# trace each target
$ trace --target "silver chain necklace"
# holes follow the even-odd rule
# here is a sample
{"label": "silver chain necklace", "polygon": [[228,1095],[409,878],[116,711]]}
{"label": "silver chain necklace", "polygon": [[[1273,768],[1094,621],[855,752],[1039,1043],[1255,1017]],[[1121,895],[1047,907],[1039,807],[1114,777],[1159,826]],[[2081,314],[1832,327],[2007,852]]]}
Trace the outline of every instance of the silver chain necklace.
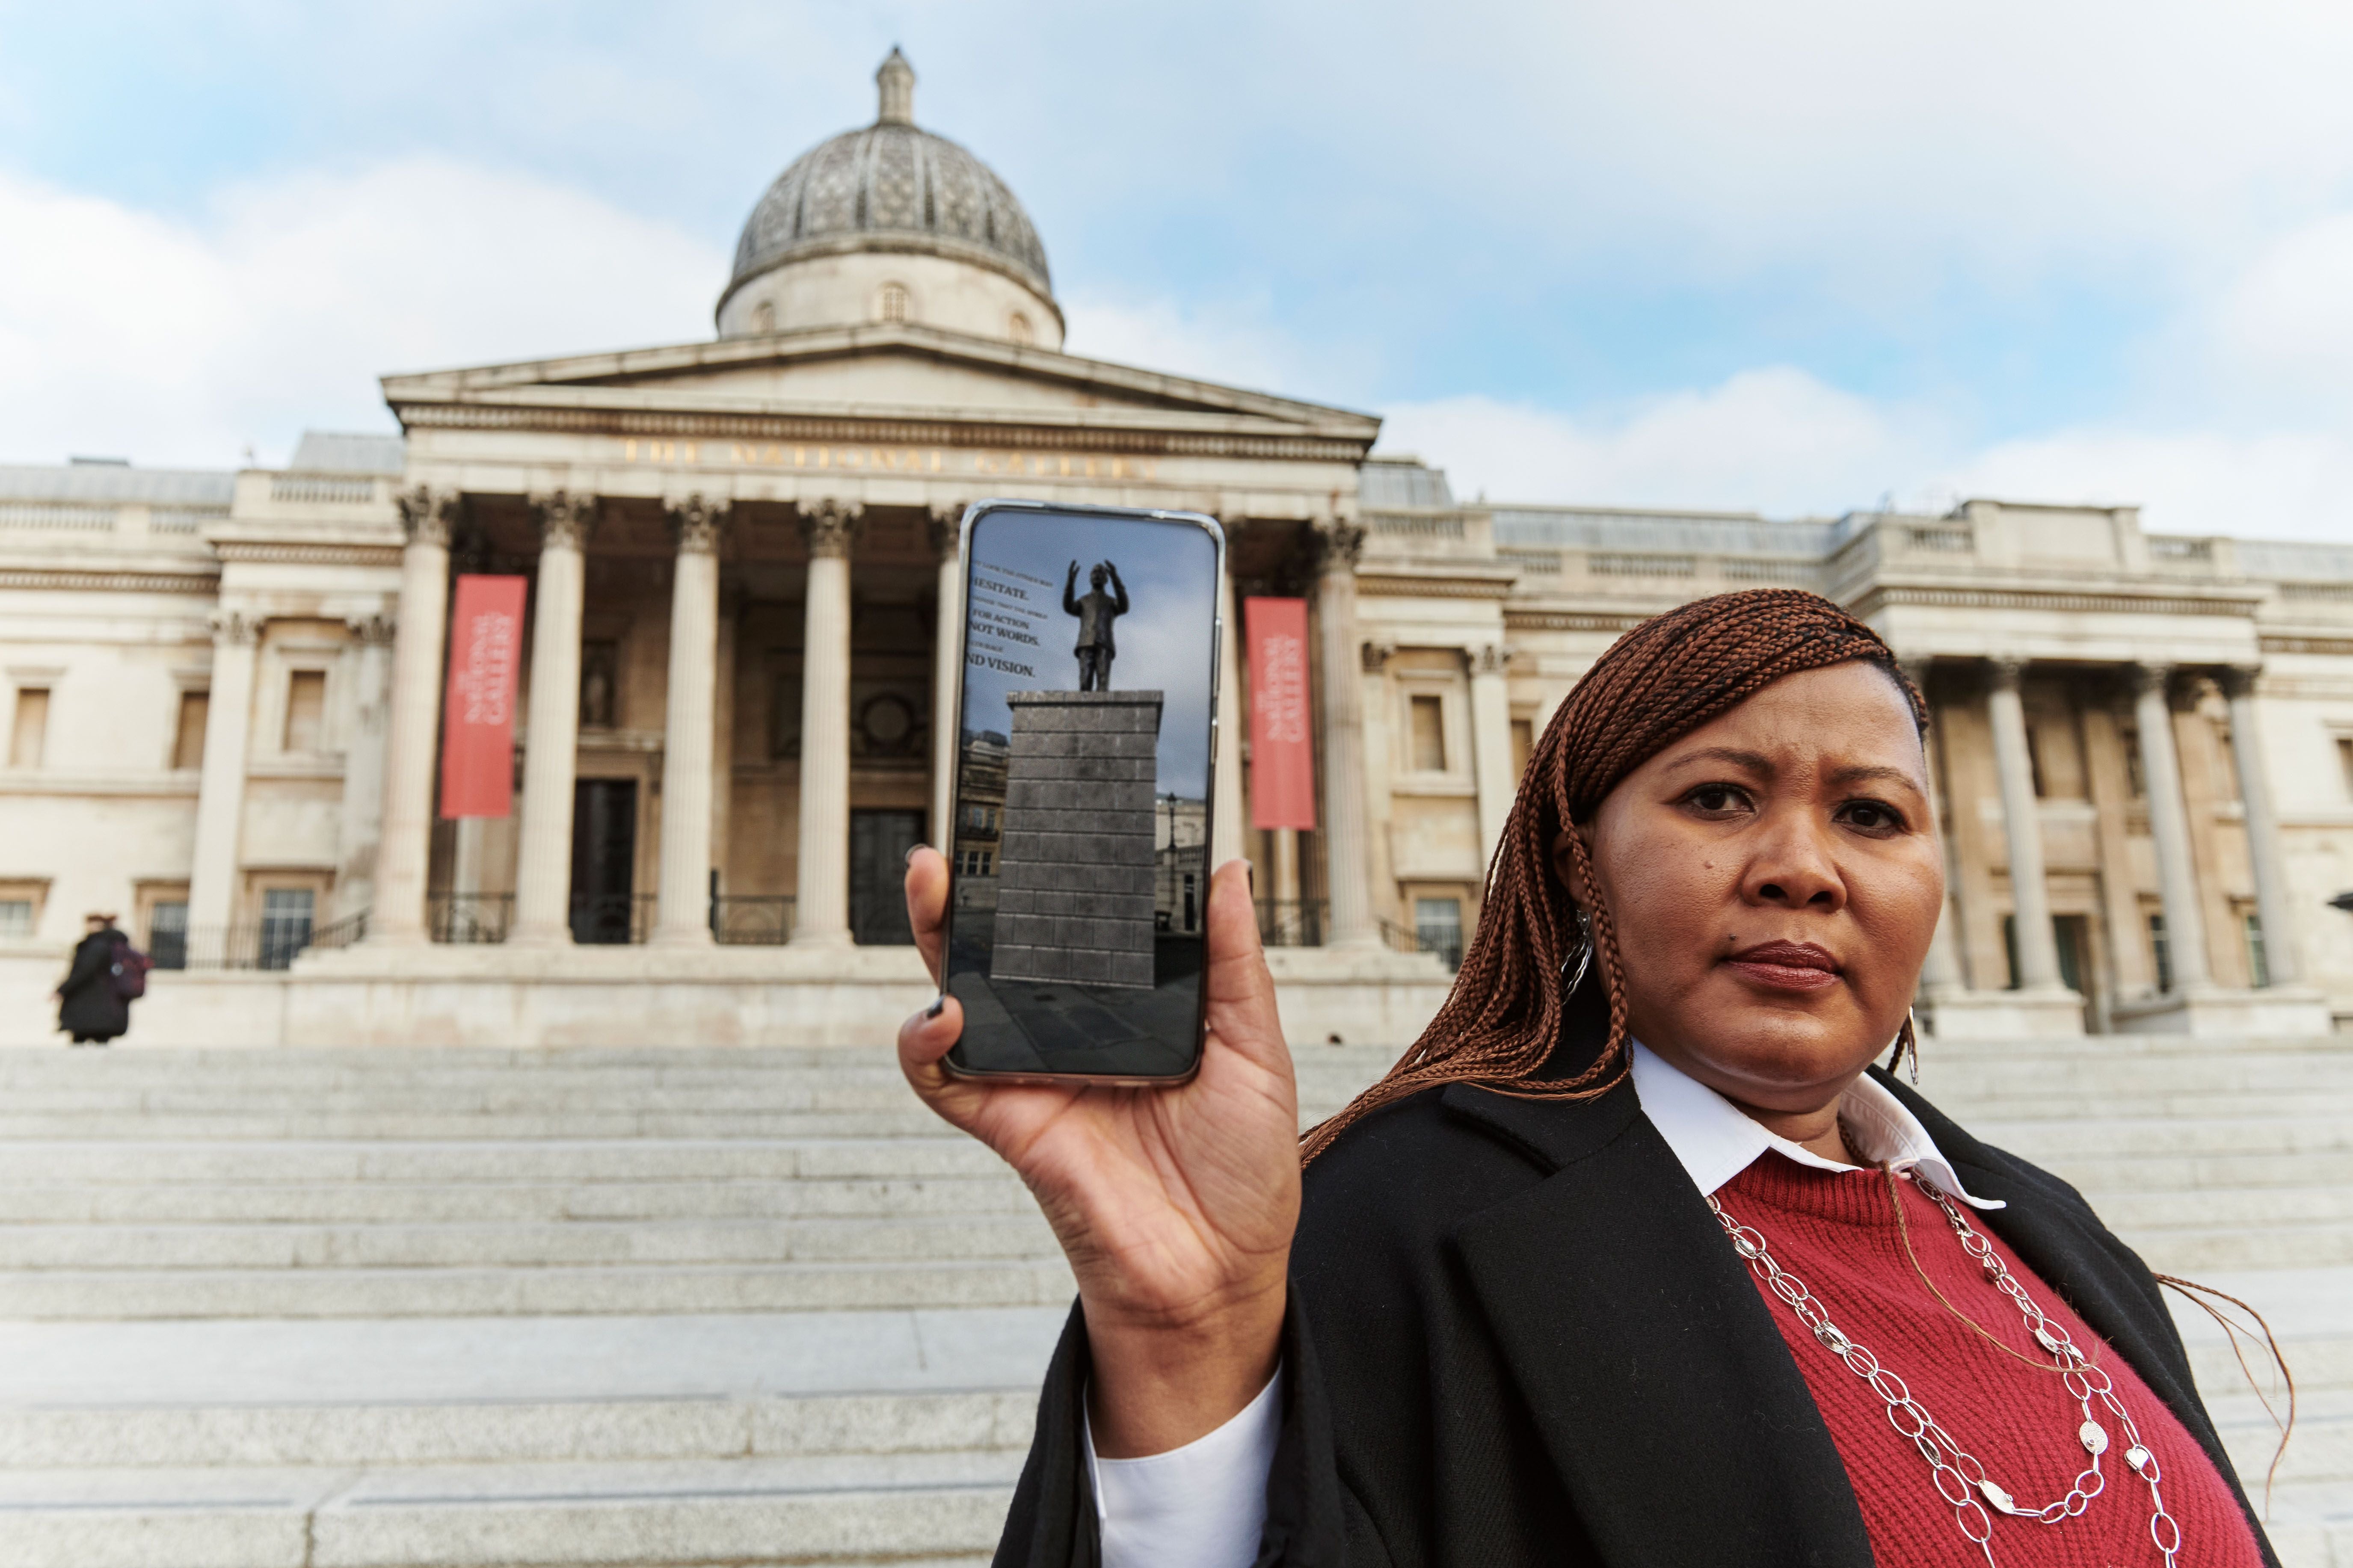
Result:
{"label": "silver chain necklace", "polygon": [[1760,1233],[1729,1216],[1712,1195],[1709,1205],[1751,1270],[1825,1348],[1884,1402],[1890,1425],[1915,1446],[1929,1465],[1939,1495],[1954,1509],[1957,1526],[1996,1568],[1990,1548],[1991,1521],[1985,1505],[2010,1516],[2053,1526],[2082,1514],[2105,1488],[2102,1458],[2110,1447],[2109,1432],[2094,1415],[2095,1403],[2110,1415],[2127,1440],[2123,1459],[2149,1489],[2152,1510],[2148,1531],[2168,1568],[2176,1568],[2182,1533],[2162,1501],[2160,1468],[2104,1371],[2081,1354],[2063,1325],[2047,1316],[1947,1195],[1915,1171],[1905,1174],[1939,1206],[1963,1247],[1994,1285],[2018,1306],[2034,1340],[2051,1355],[2066,1388],[2081,1407],[2083,1421],[2075,1436],[2089,1459],[2066,1496],[2039,1508],[2022,1506],[1914,1399],[1902,1379],[1883,1367],[1873,1352],[1838,1330],[1804,1282],[1778,1265]]}

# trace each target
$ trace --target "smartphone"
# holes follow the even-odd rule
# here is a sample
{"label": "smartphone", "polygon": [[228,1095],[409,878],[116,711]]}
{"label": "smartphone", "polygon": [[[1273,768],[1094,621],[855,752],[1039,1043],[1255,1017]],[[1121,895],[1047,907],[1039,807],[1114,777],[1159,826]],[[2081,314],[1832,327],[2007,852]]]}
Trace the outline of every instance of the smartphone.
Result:
{"label": "smartphone", "polygon": [[967,510],[960,535],[963,606],[955,764],[944,987],[963,1005],[963,1034],[945,1059],[962,1076],[1151,1085],[1183,1083],[1198,1070],[1204,1039],[1205,956],[1225,538],[1216,520],[1202,514],[990,500]]}

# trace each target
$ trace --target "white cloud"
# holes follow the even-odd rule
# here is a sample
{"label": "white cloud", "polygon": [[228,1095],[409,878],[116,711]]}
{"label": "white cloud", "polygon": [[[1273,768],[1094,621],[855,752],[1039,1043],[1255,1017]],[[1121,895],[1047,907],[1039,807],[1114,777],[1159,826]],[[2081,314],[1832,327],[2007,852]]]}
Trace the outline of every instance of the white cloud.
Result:
{"label": "white cloud", "polygon": [[1263,310],[1234,305],[1187,307],[1167,299],[1134,300],[1079,289],[1061,299],[1066,319],[1066,351],[1073,354],[1243,387],[1296,394],[1305,357]]}
{"label": "white cloud", "polygon": [[143,464],[230,465],[251,442],[266,460],[281,459],[302,427],[389,428],[375,380],[382,373],[706,336],[726,257],[684,235],[558,185],[438,159],[409,159],[341,175],[312,173],[229,189],[195,222],[178,222],[0,174],[0,363],[31,371],[0,377],[1,460],[57,461],[70,451],[127,456]]}
{"label": "white cloud", "polygon": [[1832,388],[1798,369],[1774,367],[1742,373],[1712,388],[1676,393],[1613,415],[1577,416],[1471,395],[1388,409],[1383,448],[1414,451],[1450,468],[1459,495],[1483,491],[1495,500],[1762,510],[1775,515],[1833,513],[1915,483],[1941,450],[1938,420],[1924,410],[1885,407]]}
{"label": "white cloud", "polygon": [[2035,437],[1969,447],[1932,413],[1853,397],[1792,369],[1745,372],[1711,389],[1676,394],[1615,416],[1575,415],[1469,396],[1391,409],[1381,447],[1417,454],[1448,470],[1457,494],[1506,500],[1764,511],[1768,515],[1831,515],[1894,500],[1905,507],[1940,510],[1963,495],[2039,501],[2138,505],[2151,531],[2284,539],[2353,540],[2353,435],[2333,428],[2238,435],[2202,430],[2067,429]]}
{"label": "white cloud", "polygon": [[2340,406],[2353,406],[2353,211],[2327,215],[2285,234],[2259,254],[2221,297],[2215,313],[2214,353],[2237,386],[2302,397],[2319,397]]}

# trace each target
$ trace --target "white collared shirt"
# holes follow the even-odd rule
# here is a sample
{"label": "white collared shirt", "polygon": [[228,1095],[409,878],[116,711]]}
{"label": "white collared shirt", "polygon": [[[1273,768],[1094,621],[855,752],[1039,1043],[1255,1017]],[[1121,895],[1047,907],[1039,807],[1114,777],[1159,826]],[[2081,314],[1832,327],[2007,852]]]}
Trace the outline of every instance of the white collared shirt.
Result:
{"label": "white collared shirt", "polygon": [[[1727,1100],[1637,1042],[1631,1042],[1631,1076],[1640,1106],[1704,1197],[1710,1196],[1769,1151],[1806,1166],[1836,1173],[1861,1168],[1826,1158],[1767,1130]],[[1888,1161],[1898,1173],[1916,1168],[1945,1193],[1980,1210],[1998,1210],[2005,1205],[1969,1194],[1925,1128],[1892,1092],[1867,1075],[1858,1078],[1840,1102],[1839,1116],[1852,1151],[1875,1166]]]}
{"label": "white collared shirt", "polygon": [[[1096,1458],[1089,1432],[1087,1445],[1102,1531],[1104,1568],[1247,1568],[1256,1555],[1265,1509],[1265,1487],[1282,1423],[1281,1368],[1268,1385],[1241,1413],[1191,1444],[1161,1455],[1117,1460]],[[1634,1041],[1630,1071],[1639,1105],[1703,1196],[1709,1196],[1769,1151],[1812,1168],[1841,1173],[1861,1168],[1828,1159],[1771,1132],[1725,1098]],[[1916,1168],[1946,1193],[1983,1211],[2005,1205],[1969,1194],[1925,1128],[1888,1089],[1866,1075],[1858,1079],[1841,1101],[1839,1113],[1851,1148],[1873,1164],[1889,1161],[1897,1171]]]}

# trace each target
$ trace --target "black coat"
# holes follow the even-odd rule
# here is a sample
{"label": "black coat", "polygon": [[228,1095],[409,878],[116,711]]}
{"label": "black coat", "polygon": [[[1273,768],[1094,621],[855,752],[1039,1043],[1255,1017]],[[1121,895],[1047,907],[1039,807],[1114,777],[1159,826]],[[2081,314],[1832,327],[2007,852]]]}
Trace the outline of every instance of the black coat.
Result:
{"label": "black coat", "polygon": [[[1365,1120],[1308,1169],[1282,1345],[1288,1396],[1271,1479],[1260,1568],[1511,1568],[1568,1564],[1689,1568],[1717,1564],[1869,1568],[1873,1553],[1842,1463],[1803,1377],[1742,1262],[1627,1082],[1595,1102],[1533,1101],[1458,1085],[1423,1093]],[[2184,1348],[2150,1272],[2064,1181],[1978,1141],[1883,1073],[1972,1192],[2010,1205],[1979,1216],[2136,1369],[2247,1501],[2195,1389]],[[997,1568],[1082,1568],[1101,1559],[1080,1423],[1088,1362],[1082,1319],[1075,1311],[1048,1373],[1035,1438],[996,1558]]]}
{"label": "black coat", "polygon": [[128,1030],[129,1002],[115,992],[111,972],[116,944],[128,942],[121,931],[110,927],[84,937],[76,948],[69,973],[59,989],[62,994],[58,1026],[77,1039],[111,1040]]}

